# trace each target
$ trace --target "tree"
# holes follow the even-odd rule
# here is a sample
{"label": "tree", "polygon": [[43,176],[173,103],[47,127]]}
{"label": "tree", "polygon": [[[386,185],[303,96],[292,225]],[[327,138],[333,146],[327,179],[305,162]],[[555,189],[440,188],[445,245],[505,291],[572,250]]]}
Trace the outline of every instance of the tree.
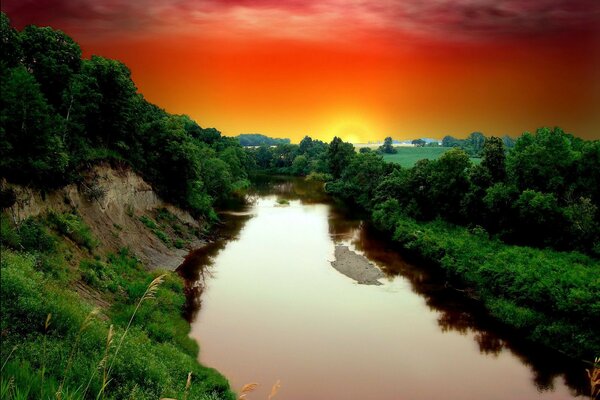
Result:
{"label": "tree", "polygon": [[308,159],[305,155],[301,154],[294,158],[294,160],[292,164],[292,172],[294,175],[298,175],[303,176],[307,175],[309,171],[309,161]]}
{"label": "tree", "polygon": [[391,137],[386,137],[383,144],[379,149],[382,153],[387,154],[394,154],[398,151],[393,147],[393,141]]}
{"label": "tree", "polygon": [[506,177],[506,167],[505,162],[506,156],[504,144],[501,138],[494,137],[486,138],[483,146],[481,166],[486,169],[493,183],[504,181]]}
{"label": "tree", "polygon": [[473,157],[477,157],[481,154],[485,141],[485,137],[482,133],[478,132],[473,132],[464,141],[461,146],[467,153]]}
{"label": "tree", "polygon": [[420,139],[415,139],[410,142],[414,145],[416,146],[414,147],[424,147],[426,143],[424,140]]}
{"label": "tree", "polygon": [[327,155],[327,160],[328,166],[335,180],[336,179],[340,178],[343,171],[347,166],[355,155],[354,146],[350,143],[343,142],[343,140],[336,136],[331,142],[328,148]]}
{"label": "tree", "polygon": [[24,67],[17,67],[11,70],[7,78],[2,80],[0,103],[1,114],[0,119],[0,174],[11,178],[19,182],[28,183],[32,181],[45,187],[50,187],[61,182],[69,159],[61,137],[62,129],[62,120],[52,112],[40,90],[40,86],[32,75],[27,72]]}
{"label": "tree", "polygon": [[83,62],[82,73],[95,81],[94,87],[101,95],[95,111],[89,118],[87,133],[92,143],[103,146],[112,147],[118,142],[131,146],[135,140],[134,135],[136,131],[135,121],[136,107],[141,100],[137,94],[137,89],[131,78],[130,70],[123,64],[117,61],[93,55],[90,60]]}
{"label": "tree", "polygon": [[462,143],[462,140],[457,139],[451,136],[447,135],[442,140],[442,146],[445,147],[461,147]]}
{"label": "tree", "polygon": [[359,154],[352,158],[349,164],[344,170],[340,180],[332,184],[327,185],[328,191],[361,206],[365,209],[370,210],[373,204],[375,190],[386,171],[385,163],[380,155],[370,151],[370,153]]}
{"label": "tree", "polygon": [[17,66],[20,62],[22,55],[21,43],[19,33],[10,25],[10,21],[7,15],[3,11],[0,15],[0,42],[2,50],[0,53],[0,69],[11,68]]}
{"label": "tree", "polygon": [[270,168],[273,160],[273,154],[270,149],[267,145],[261,145],[258,149],[255,154],[256,162],[259,167],[265,169]]}
{"label": "tree", "polygon": [[539,128],[534,136],[526,132],[518,139],[513,149],[509,154],[507,160],[507,169],[510,176],[516,183],[521,191],[529,189],[545,193],[555,193],[560,199],[566,192],[569,184],[569,180],[573,175],[577,153],[573,151],[570,137],[559,128]]}
{"label": "tree", "polygon": [[81,64],[81,50],[78,44],[63,32],[47,27],[39,27],[30,24],[20,33],[23,55],[23,63],[28,70],[32,72],[40,86],[43,94],[51,105],[56,109],[61,105],[63,92],[67,87],[73,75],[79,72]]}
{"label": "tree", "polygon": [[309,152],[313,146],[313,140],[310,136],[306,136],[300,141],[298,150],[299,154],[305,154]]}
{"label": "tree", "polygon": [[467,173],[471,163],[467,154],[462,149],[451,149],[443,154],[439,159],[433,162],[433,167],[431,173],[431,184],[430,195],[434,205],[438,207],[440,215],[447,219],[457,222],[457,220],[461,214],[461,203],[469,187]]}

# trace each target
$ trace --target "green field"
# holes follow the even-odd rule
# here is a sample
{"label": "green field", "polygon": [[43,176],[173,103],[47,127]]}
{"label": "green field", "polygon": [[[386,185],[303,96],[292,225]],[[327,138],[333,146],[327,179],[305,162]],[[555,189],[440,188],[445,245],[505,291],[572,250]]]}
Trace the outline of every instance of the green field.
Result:
{"label": "green field", "polygon": [[[396,147],[397,153],[395,154],[384,154],[383,157],[386,162],[398,163],[403,167],[408,168],[412,167],[418,160],[427,159],[433,160],[439,158],[442,154],[450,149],[449,147]],[[474,164],[478,164],[481,160],[478,158],[471,158],[471,160]]]}

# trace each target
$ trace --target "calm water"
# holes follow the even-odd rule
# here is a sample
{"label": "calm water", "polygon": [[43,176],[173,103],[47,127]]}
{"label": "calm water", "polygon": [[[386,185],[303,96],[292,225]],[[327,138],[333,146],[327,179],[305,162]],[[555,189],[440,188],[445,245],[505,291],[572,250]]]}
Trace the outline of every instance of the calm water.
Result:
{"label": "calm water", "polygon": [[[574,397],[585,389],[584,367],[519,340],[490,321],[475,302],[447,286],[437,270],[409,263],[385,240],[359,220],[350,218],[324,196],[317,186],[298,180],[279,180],[263,184],[252,198],[252,204],[241,212],[224,215],[223,239],[191,254],[179,271],[188,279],[189,318],[192,322],[192,335],[200,344],[200,362],[220,370],[237,390],[246,383],[257,382],[262,386],[249,399],[266,399],[272,384],[280,378],[281,388],[276,398],[284,400],[356,399],[565,399]],[[330,266],[336,244],[345,244],[367,257],[387,274],[380,286],[359,285]],[[289,205],[279,205],[277,199],[289,199]]]}

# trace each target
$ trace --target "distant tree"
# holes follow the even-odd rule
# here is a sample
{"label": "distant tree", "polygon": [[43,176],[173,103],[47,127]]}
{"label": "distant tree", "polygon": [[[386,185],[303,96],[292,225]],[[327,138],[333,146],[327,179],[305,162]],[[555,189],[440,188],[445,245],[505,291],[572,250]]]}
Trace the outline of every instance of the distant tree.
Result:
{"label": "distant tree", "polygon": [[420,139],[415,139],[410,142],[414,145],[416,146],[414,147],[424,147],[426,143],[424,140]]}
{"label": "distant tree", "polygon": [[259,167],[265,169],[270,168],[273,160],[273,154],[270,149],[267,145],[263,145],[258,148],[258,149],[256,153],[256,162]]}
{"label": "distant tree", "polygon": [[300,141],[298,150],[299,154],[305,154],[309,152],[313,146],[313,140],[310,136],[306,136]]}
{"label": "distant tree", "polygon": [[383,144],[379,149],[381,153],[388,154],[394,154],[397,152],[393,145],[393,141],[391,137],[386,137]]}
{"label": "distant tree", "polygon": [[506,149],[509,150],[513,148],[515,144],[515,140],[510,137],[511,136],[505,135],[502,138],[502,140]]}
{"label": "distant tree", "polygon": [[506,167],[505,163],[506,155],[503,140],[496,137],[485,138],[485,140],[482,151],[482,157],[481,166],[486,169],[493,183],[504,181],[506,177]]}
{"label": "distant tree", "polygon": [[480,157],[485,141],[485,137],[482,133],[478,132],[472,132],[463,142],[461,146],[470,156],[475,157]]}
{"label": "distant tree", "polygon": [[309,161],[308,159],[305,155],[301,154],[294,158],[292,165],[292,173],[295,175],[306,176],[309,172]]}
{"label": "distant tree", "polygon": [[341,197],[361,206],[366,209],[370,209],[373,204],[374,194],[378,184],[384,176],[386,172],[386,165],[381,156],[373,152],[355,155],[346,168],[345,168],[339,181],[327,185],[327,190]]}
{"label": "distant tree", "polygon": [[451,149],[443,154],[438,160],[434,161],[430,180],[431,184],[430,195],[433,201],[433,204],[437,206],[441,216],[450,220],[456,222],[461,214],[461,204],[463,199],[469,188],[468,175],[468,170],[471,165],[468,155],[462,149]]}
{"label": "distant tree", "polygon": [[290,139],[286,138],[273,138],[260,134],[241,134],[237,136],[239,143],[243,146],[258,146],[262,145],[275,146],[279,144],[290,144]]}
{"label": "distant tree", "polygon": [[372,149],[369,147],[362,147],[359,149],[359,153],[363,154],[372,152]]}
{"label": "distant tree", "polygon": [[327,162],[332,175],[336,179],[340,178],[343,171],[348,165],[353,157],[355,156],[354,147],[351,143],[342,142],[344,141],[336,136],[333,139],[329,145],[327,153]]}
{"label": "distant tree", "polygon": [[449,136],[445,136],[442,140],[442,146],[445,147],[462,147],[463,141],[464,140],[457,139],[453,137],[448,135]]}

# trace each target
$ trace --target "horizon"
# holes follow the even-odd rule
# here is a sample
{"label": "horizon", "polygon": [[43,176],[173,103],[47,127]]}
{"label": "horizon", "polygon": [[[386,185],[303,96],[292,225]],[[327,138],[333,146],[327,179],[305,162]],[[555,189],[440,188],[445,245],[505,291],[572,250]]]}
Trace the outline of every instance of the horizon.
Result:
{"label": "horizon", "polygon": [[449,135],[462,139],[477,130],[489,136],[517,136],[544,126],[558,126],[580,138],[595,139],[600,137],[600,32],[600,3],[591,0],[565,1],[541,1],[533,5],[517,0],[501,3],[460,1],[377,3],[365,0],[343,3],[336,0],[302,2],[262,0],[207,1],[200,4],[187,0],[165,3],[148,0],[131,4],[125,1],[83,1],[75,5],[65,0],[3,1],[2,7],[18,30],[31,23],[63,30],[81,45],[85,58],[95,54],[122,61],[130,68],[134,82],[145,98],[172,113],[186,114],[205,127],[215,127],[225,135],[234,136],[247,131],[298,142],[306,135],[329,142],[335,135],[351,143],[366,143],[390,136],[399,141],[425,137],[440,138]]}

